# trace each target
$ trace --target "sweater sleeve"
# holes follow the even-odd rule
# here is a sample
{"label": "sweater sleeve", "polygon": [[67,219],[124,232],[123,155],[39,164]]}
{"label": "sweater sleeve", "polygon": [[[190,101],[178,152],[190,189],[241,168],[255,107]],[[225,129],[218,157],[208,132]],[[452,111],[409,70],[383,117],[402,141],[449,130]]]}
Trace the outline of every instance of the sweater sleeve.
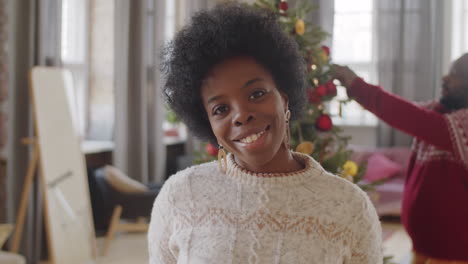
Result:
{"label": "sweater sleeve", "polygon": [[168,264],[177,263],[177,259],[171,252],[169,246],[169,242],[171,235],[171,228],[169,219],[170,215],[170,185],[166,182],[157,197],[153,206],[148,234],[149,263],[150,264]]}
{"label": "sweater sleeve", "polygon": [[381,87],[372,85],[367,83],[361,78],[356,78],[348,90],[349,96],[353,98],[365,108],[380,118],[391,126],[396,128],[427,143],[434,145],[439,148],[448,151],[453,151],[453,146],[450,135],[448,124],[443,114],[420,107],[396,95],[384,91]]}
{"label": "sweater sleeve", "polygon": [[361,210],[356,210],[357,214],[353,223],[353,238],[351,244],[352,247],[350,264],[380,264],[383,262],[382,239],[382,228],[378,216],[374,207],[367,195],[368,194],[363,193],[364,198],[360,204]]}

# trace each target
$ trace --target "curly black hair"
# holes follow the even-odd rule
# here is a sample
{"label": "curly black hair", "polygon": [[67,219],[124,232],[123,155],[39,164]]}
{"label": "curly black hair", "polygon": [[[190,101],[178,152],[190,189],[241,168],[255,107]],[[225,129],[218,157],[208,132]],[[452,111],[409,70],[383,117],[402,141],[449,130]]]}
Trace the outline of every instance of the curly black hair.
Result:
{"label": "curly black hair", "polygon": [[298,50],[297,43],[284,32],[279,25],[275,14],[267,10],[238,3],[229,2],[217,5],[214,9],[199,12],[193,16],[190,24],[177,33],[174,39],[166,45],[163,51],[161,69],[166,78],[163,88],[163,94],[168,105],[185,124],[195,136],[213,143],[217,142],[210,125],[201,97],[201,86],[209,71],[216,65],[234,56],[248,56],[253,58],[270,72],[279,90],[288,96],[289,107],[293,121],[301,116],[305,102],[305,63]]}

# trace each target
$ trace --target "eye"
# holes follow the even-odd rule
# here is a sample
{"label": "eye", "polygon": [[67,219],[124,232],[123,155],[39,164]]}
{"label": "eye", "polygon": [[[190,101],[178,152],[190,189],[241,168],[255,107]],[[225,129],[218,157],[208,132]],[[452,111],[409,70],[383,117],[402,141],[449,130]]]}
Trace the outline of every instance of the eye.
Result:
{"label": "eye", "polygon": [[225,105],[220,105],[222,106],[218,106],[213,109],[213,115],[218,115],[222,114],[228,110],[228,107]]}
{"label": "eye", "polygon": [[249,99],[253,100],[261,97],[265,95],[266,93],[265,91],[259,90],[254,92],[250,95]]}

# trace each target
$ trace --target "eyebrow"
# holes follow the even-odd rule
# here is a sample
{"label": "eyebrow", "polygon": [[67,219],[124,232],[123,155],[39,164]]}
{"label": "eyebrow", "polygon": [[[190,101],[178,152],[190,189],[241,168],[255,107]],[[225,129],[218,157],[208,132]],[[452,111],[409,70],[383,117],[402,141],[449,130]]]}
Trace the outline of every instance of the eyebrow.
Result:
{"label": "eyebrow", "polygon": [[241,88],[244,88],[256,82],[263,81],[263,79],[259,77],[252,79],[246,82]]}
{"label": "eyebrow", "polygon": [[[253,84],[254,83],[259,82],[265,80],[259,77],[257,77],[248,81],[243,85],[242,85],[241,89],[245,88]],[[217,100],[223,96],[221,95],[217,95],[212,97],[207,100],[207,104],[208,104],[216,100]]]}

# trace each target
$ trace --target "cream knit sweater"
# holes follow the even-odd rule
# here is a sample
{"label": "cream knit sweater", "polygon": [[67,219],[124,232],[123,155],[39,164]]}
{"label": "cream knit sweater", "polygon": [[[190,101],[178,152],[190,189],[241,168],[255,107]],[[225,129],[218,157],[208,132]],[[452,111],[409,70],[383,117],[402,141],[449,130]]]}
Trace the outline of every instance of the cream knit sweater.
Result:
{"label": "cream knit sweater", "polygon": [[226,174],[220,172],[216,161],[192,167],[182,171],[171,177],[164,185],[154,204],[148,237],[149,245],[150,264],[176,263],[185,264],[233,263],[332,264],[352,263],[361,264],[382,264],[381,237],[381,227],[374,208],[366,194],[353,184],[339,177],[327,173],[318,163],[308,156],[294,152],[294,157],[306,165],[305,169],[290,174],[260,175],[245,171],[236,164],[232,155],[228,154],[228,169]]}

